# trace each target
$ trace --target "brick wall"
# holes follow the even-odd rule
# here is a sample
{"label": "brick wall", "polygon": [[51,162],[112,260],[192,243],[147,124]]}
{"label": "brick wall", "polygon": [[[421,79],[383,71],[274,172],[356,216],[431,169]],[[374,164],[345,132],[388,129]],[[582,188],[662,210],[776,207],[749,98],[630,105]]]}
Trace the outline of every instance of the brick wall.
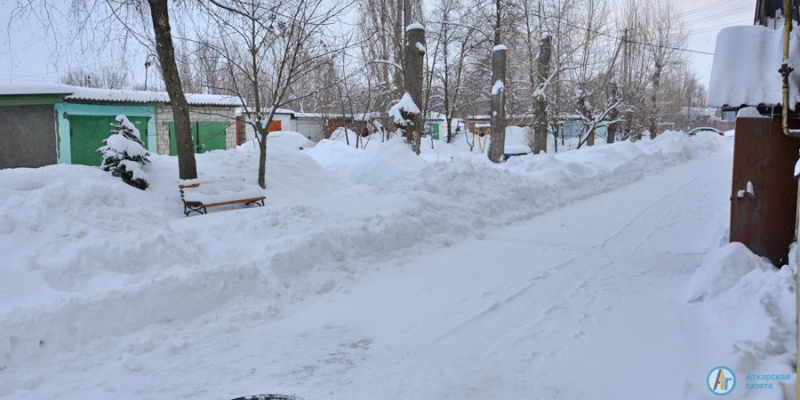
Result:
{"label": "brick wall", "polygon": [[[223,121],[229,124],[226,129],[226,149],[235,148],[237,143],[236,133],[234,108],[228,107],[190,106],[190,121]],[[159,154],[169,154],[169,128],[167,123],[174,121],[171,105],[160,105],[155,107],[156,122],[157,150]]]}

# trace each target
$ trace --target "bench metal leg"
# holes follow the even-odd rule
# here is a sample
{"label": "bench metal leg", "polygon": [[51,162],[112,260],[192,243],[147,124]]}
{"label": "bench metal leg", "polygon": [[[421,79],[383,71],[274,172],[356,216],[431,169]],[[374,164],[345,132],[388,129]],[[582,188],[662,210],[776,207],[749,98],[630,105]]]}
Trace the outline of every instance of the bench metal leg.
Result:
{"label": "bench metal leg", "polygon": [[207,214],[207,210],[205,206],[201,205],[197,206],[188,204],[184,204],[184,214],[188,217],[191,213],[195,212],[202,215],[203,214]]}
{"label": "bench metal leg", "polygon": [[258,200],[245,203],[247,205],[255,204],[262,207],[265,205],[264,200],[265,199],[260,199],[262,200]]}

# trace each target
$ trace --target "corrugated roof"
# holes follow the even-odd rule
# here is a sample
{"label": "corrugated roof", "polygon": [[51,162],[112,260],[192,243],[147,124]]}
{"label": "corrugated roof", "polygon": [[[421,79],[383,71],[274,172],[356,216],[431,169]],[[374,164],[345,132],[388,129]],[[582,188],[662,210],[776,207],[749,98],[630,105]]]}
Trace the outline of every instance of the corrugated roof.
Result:
{"label": "corrugated roof", "polygon": [[[114,89],[90,88],[59,84],[9,84],[0,86],[0,95],[39,95],[52,94],[65,95],[65,100],[112,102],[135,103],[170,103],[169,97],[166,92],[144,91],[125,89]],[[195,105],[237,107],[241,106],[241,102],[237,97],[224,95],[201,94],[185,93],[188,104]]]}

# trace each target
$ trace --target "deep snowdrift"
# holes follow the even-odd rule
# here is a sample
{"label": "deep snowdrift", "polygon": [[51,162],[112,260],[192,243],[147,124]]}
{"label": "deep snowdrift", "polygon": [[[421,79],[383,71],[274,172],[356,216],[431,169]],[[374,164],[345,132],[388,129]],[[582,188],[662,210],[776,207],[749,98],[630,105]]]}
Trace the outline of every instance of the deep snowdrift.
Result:
{"label": "deep snowdrift", "polygon": [[[174,157],[156,156],[147,170],[152,186],[145,192],[134,189],[96,168],[66,165],[0,171],[0,251],[7,256],[0,271],[4,289],[0,293],[0,370],[55,352],[91,343],[101,337],[120,336],[153,323],[194,318],[237,297],[256,296],[270,301],[269,316],[275,317],[304,299],[335,289],[339,283],[368,272],[371,262],[389,259],[403,252],[423,251],[426,246],[444,246],[466,236],[481,237],[488,231],[627,184],[644,176],[718,148],[722,139],[715,135],[691,137],[670,131],[653,141],[625,142],[561,154],[517,157],[504,164],[492,165],[483,155],[467,154],[456,146],[440,143],[417,158],[400,141],[371,142],[367,150],[356,150],[338,142],[324,141],[309,149],[291,134],[270,138],[267,168],[267,206],[262,208],[233,207],[233,211],[212,211],[209,215],[184,218],[177,188],[177,165]],[[197,156],[201,178],[242,177],[255,184],[258,154],[252,142],[235,150],[212,152]],[[18,382],[0,382],[0,395],[17,389]]]}
{"label": "deep snowdrift", "polygon": [[[790,252],[790,265],[777,269],[769,261],[754,254],[741,243],[730,243],[708,253],[690,281],[688,299],[693,302],[700,301],[709,326],[719,327],[718,337],[723,341],[728,337],[734,339],[724,344],[728,347],[728,356],[719,362],[737,372],[737,392],[734,397],[789,399],[795,398],[795,383],[794,366],[797,354],[796,327],[796,251]],[[708,388],[696,382],[687,382],[683,395],[687,399],[703,398],[708,395]],[[748,374],[785,375],[790,379],[747,379]],[[768,389],[750,389],[747,384],[756,385],[761,384],[772,386]]]}

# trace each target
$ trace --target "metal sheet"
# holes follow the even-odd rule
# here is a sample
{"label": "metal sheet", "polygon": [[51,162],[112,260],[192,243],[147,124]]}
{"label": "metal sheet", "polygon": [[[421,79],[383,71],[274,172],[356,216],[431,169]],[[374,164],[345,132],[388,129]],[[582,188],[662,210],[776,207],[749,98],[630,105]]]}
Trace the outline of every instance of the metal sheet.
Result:
{"label": "metal sheet", "polygon": [[[755,253],[768,258],[775,264],[780,266],[786,263],[789,247],[794,240],[797,193],[797,180],[792,176],[800,147],[800,139],[790,138],[783,135],[780,118],[737,118],[736,123],[731,204],[730,241],[743,243]],[[790,127],[795,129],[800,127],[800,120],[790,120]],[[748,185],[753,189],[748,191]]]}

